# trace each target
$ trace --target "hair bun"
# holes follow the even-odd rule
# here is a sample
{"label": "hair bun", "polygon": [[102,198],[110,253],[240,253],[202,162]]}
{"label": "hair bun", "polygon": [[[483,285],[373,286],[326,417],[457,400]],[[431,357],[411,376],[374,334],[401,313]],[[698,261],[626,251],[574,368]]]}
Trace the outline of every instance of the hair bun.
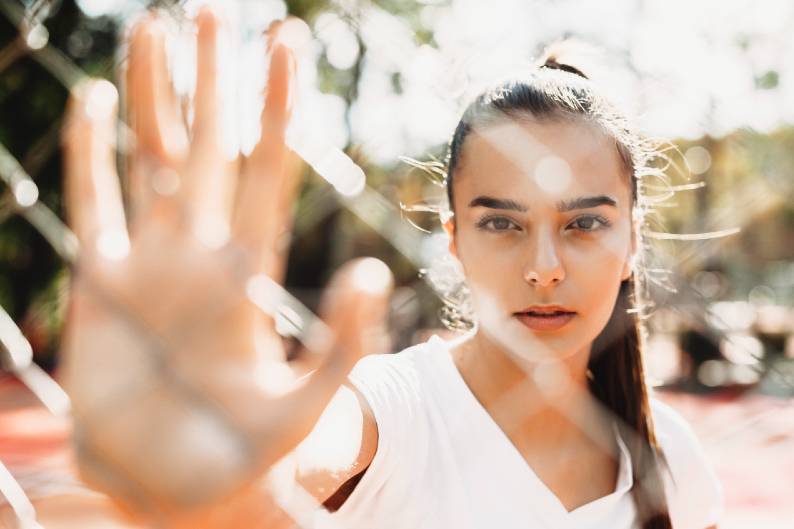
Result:
{"label": "hair bun", "polygon": [[560,70],[575,74],[586,79],[590,79],[582,71],[577,68],[567,64],[559,63],[555,58],[551,57],[545,60],[541,66],[541,68],[544,68]]}
{"label": "hair bun", "polygon": [[593,47],[580,41],[573,39],[567,39],[553,43],[545,48],[538,62],[538,67],[564,71],[581,77],[585,79],[591,79],[579,68],[571,64],[577,61],[570,60],[573,58],[586,59],[588,55],[592,55],[594,51]]}

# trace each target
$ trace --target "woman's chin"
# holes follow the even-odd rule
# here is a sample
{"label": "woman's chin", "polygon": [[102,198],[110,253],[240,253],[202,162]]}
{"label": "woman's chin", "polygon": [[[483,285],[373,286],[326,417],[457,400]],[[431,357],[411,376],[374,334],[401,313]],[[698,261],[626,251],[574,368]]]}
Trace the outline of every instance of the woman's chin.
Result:
{"label": "woman's chin", "polygon": [[573,332],[573,326],[569,323],[555,332],[536,331],[526,325],[518,318],[514,317],[498,321],[479,321],[479,328],[483,331],[504,350],[506,354],[516,361],[531,364],[558,362],[574,355],[581,349],[581,339],[577,339],[577,333]]}

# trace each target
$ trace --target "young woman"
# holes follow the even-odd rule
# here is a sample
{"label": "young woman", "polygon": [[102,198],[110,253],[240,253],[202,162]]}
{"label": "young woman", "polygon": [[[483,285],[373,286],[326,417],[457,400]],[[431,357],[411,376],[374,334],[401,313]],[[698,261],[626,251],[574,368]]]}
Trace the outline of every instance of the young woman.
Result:
{"label": "young woman", "polygon": [[[450,212],[443,225],[470,292],[472,331],[449,343],[437,337],[396,354],[368,356],[357,363],[344,385],[325,406],[354,359],[376,347],[370,328],[380,323],[390,280],[380,263],[368,259],[346,266],[332,284],[325,312],[338,351],[309,380],[290,388],[278,338],[247,297],[245,277],[279,270],[277,241],[293,189],[282,135],[288,114],[289,54],[272,34],[272,64],[260,143],[246,160],[232,165],[220,155],[215,88],[217,17],[207,9],[199,15],[198,77],[195,118],[189,144],[167,84],[161,26],[153,19],[142,22],[132,34],[129,71],[130,108],[137,144],[129,169],[133,219],[126,225],[106,136],[113,125],[113,91],[106,83],[86,84],[75,98],[65,135],[70,215],[82,245],[65,343],[67,381],[74,401],[78,455],[84,476],[131,508],[171,525],[217,526],[276,522],[258,490],[247,485],[300,442],[293,459],[296,481],[329,510],[316,513],[316,526],[399,528],[577,527],[705,529],[716,525],[722,508],[721,490],[690,428],[675,412],[650,397],[644,379],[638,323],[644,202],[643,176],[651,173],[646,146],[583,73],[560,57],[550,55],[526,77],[505,82],[483,93],[466,110],[451,140],[446,178]],[[229,214],[223,190],[239,176],[233,213]],[[228,240],[210,237],[228,230]],[[87,371],[101,362],[102,374]]]}

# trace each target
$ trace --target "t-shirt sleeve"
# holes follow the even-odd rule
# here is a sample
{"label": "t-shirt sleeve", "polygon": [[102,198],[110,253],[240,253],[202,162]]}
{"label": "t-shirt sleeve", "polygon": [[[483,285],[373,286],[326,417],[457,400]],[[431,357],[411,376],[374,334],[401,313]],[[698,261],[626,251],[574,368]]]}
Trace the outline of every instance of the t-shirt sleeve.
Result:
{"label": "t-shirt sleeve", "polygon": [[722,487],[711,464],[693,430],[683,417],[669,406],[658,401],[652,400],[652,409],[656,434],[669,468],[669,473],[664,471],[669,510],[673,527],[677,529],[705,529],[718,523],[724,510],[724,497]]}
{"label": "t-shirt sleeve", "polygon": [[401,484],[402,479],[400,469],[409,461],[413,464],[420,456],[416,451],[417,403],[420,389],[418,379],[412,365],[411,355],[403,352],[395,355],[371,355],[360,360],[349,375],[350,382],[362,395],[372,410],[378,428],[378,445],[373,459],[356,488],[336,512],[325,515],[325,522],[316,526],[322,527],[367,528],[381,525],[371,518],[376,511],[382,516],[391,510],[400,508],[404,494],[410,494],[410,483]]}

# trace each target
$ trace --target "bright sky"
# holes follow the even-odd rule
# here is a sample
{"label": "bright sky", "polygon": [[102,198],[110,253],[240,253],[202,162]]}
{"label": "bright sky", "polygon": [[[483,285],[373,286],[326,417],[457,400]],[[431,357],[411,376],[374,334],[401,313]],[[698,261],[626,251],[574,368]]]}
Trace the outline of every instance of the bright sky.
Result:
{"label": "bright sky", "polygon": [[[787,0],[615,0],[603,2],[576,0],[458,0],[422,2],[420,23],[434,32],[437,46],[418,46],[408,23],[374,6],[338,0],[336,13],[343,13],[347,5],[361,6],[361,36],[368,51],[362,72],[359,96],[349,114],[353,140],[376,162],[395,163],[399,155],[423,156],[431,147],[447,142],[465,101],[481,87],[514,71],[528,68],[542,44],[564,35],[575,35],[605,49],[609,69],[597,80],[614,100],[636,118],[645,132],[666,137],[698,138],[707,132],[718,136],[744,126],[766,131],[794,120],[794,2]],[[344,101],[336,96],[317,92],[316,62],[323,52],[337,69],[352,67],[360,51],[351,26],[330,11],[313,21],[314,41],[306,49],[301,77],[304,126],[326,131],[325,139],[340,147],[348,141]],[[229,91],[238,91],[243,146],[255,125],[250,103],[262,82],[260,49],[250,43],[228,68]],[[274,18],[283,16],[286,10],[282,0],[240,0],[233,3],[242,36],[256,34]],[[140,8],[140,0],[78,0],[86,15],[114,14],[125,17]],[[770,88],[759,88],[756,81],[771,71],[777,72],[778,83]],[[392,79],[399,74],[402,93],[394,93]]]}

